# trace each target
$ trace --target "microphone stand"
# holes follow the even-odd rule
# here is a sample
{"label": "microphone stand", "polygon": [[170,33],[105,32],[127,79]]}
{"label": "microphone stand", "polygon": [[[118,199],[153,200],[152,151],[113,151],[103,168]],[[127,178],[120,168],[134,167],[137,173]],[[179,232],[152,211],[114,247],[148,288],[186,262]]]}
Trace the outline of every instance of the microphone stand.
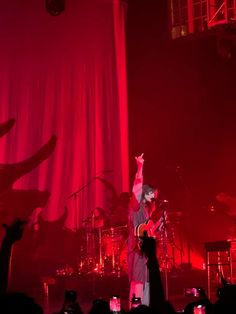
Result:
{"label": "microphone stand", "polygon": [[88,186],[95,180],[96,180],[97,176],[96,176],[91,179],[85,184],[80,188],[68,196],[68,200],[69,199],[73,197],[75,197]]}
{"label": "microphone stand", "polygon": [[78,229],[78,228],[77,209],[76,211],[77,207],[77,198],[79,193],[81,192],[87,187],[94,181],[95,181],[96,177],[94,177],[91,179],[85,184],[80,188],[71,194],[67,197],[68,200],[72,198],[74,198],[74,205],[75,221],[75,231],[79,230]]}
{"label": "microphone stand", "polygon": [[111,170],[102,170],[104,171],[99,171],[98,174],[97,174],[85,184],[80,188],[71,194],[69,195],[67,199],[69,199],[73,197],[77,196],[77,194],[78,194],[87,187],[94,181],[97,179],[103,179],[101,178],[100,178],[100,174],[109,173],[113,171]]}
{"label": "microphone stand", "polygon": [[79,189],[72,193],[67,197],[68,200],[72,198],[74,198],[74,210],[75,214],[76,228],[75,228],[77,231],[78,224],[77,217],[76,204],[76,200],[79,193],[81,192],[97,179],[99,178],[99,175],[105,173],[109,171],[110,173],[110,170],[102,170],[104,171],[99,171],[98,174],[91,178],[86,184],[82,185]]}
{"label": "microphone stand", "polygon": [[[74,208],[74,214],[75,226],[74,231],[77,232],[79,228],[78,227],[78,223],[77,204],[77,198],[80,192],[81,192],[91,184],[96,178],[97,177],[94,177],[91,179],[85,184],[80,188],[74,192],[70,194],[67,198],[68,200],[72,198],[73,198]],[[76,255],[76,260],[80,259],[80,268],[81,267],[80,271],[83,271],[83,269],[81,269],[85,266],[82,266],[81,265],[85,265],[88,272],[89,266],[88,253],[89,249],[88,244],[89,246],[89,234],[87,228],[86,230],[86,254],[83,258],[83,262],[80,256],[79,255],[79,259],[77,253]],[[93,217],[92,218],[93,220]]]}
{"label": "microphone stand", "polygon": [[[99,172],[86,183],[83,185],[78,189],[72,193],[67,197],[68,200],[72,198],[74,199],[74,205],[75,223],[76,223],[75,227],[75,231],[79,230],[78,229],[77,202],[77,198],[79,194],[80,193],[89,186],[96,180],[101,177],[98,176],[106,172],[109,172],[104,170]],[[87,264],[88,272],[90,269],[89,270],[90,263],[88,254],[89,248],[89,234],[87,228],[86,231],[86,256],[85,260]],[[92,234],[92,243],[91,243],[94,253],[95,245],[95,236],[96,235]],[[92,221],[92,231],[94,231],[94,217],[93,213],[91,217]],[[93,263],[93,267],[96,260],[94,256],[93,255],[92,259]]]}
{"label": "microphone stand", "polygon": [[67,198],[68,200],[72,198],[74,198],[74,206],[76,217],[76,231],[78,226],[76,207],[76,199],[79,193],[81,192],[97,179],[102,181],[104,184],[104,179],[100,176],[103,175],[106,173],[111,173],[114,171],[112,170],[101,170],[96,173],[95,176],[90,179],[87,183],[82,186],[77,190],[70,194]]}

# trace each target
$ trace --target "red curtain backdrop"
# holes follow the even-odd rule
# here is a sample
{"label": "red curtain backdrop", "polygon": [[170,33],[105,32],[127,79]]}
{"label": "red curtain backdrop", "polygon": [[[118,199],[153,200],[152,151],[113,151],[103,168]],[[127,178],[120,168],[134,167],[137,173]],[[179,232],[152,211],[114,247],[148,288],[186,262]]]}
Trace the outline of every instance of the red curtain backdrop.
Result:
{"label": "red curtain backdrop", "polygon": [[[128,126],[126,88],[125,43],[125,4],[116,0],[74,0],[66,1],[66,10],[58,16],[52,16],[46,11],[44,0],[19,0],[6,1],[0,0],[0,123],[12,118],[16,119],[15,125],[9,133],[0,139],[0,163],[7,164],[24,160],[32,155],[54,134],[58,137],[56,148],[52,155],[39,166],[16,182],[14,189],[31,189],[46,190],[51,193],[48,203],[42,210],[43,218],[50,221],[58,219],[63,213],[65,206],[69,212],[64,226],[75,231],[95,207],[99,206],[109,211],[109,203],[113,187],[118,194],[123,191],[128,191]],[[75,197],[68,198],[74,192],[81,190]]]}

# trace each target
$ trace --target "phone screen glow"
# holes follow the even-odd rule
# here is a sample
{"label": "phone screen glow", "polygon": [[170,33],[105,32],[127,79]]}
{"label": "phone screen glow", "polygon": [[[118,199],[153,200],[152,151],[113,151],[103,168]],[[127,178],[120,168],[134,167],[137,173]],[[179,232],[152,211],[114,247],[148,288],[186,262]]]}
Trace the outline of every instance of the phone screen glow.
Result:
{"label": "phone screen glow", "polygon": [[193,314],[205,314],[206,313],[205,310],[205,306],[203,305],[196,305],[198,306],[194,306],[194,309]]}
{"label": "phone screen glow", "polygon": [[110,306],[110,311],[115,312],[120,312],[121,310],[120,298],[116,296],[112,296],[114,297],[111,297],[109,302]]}

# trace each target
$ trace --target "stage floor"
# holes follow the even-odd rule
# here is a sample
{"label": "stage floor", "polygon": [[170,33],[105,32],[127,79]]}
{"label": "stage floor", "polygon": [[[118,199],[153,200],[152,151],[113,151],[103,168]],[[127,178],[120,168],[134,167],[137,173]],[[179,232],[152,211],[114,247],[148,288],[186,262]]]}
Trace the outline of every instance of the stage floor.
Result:
{"label": "stage floor", "polygon": [[[125,311],[129,309],[129,286],[128,277],[124,275],[120,277],[114,276],[104,276],[102,277],[95,274],[88,274],[90,275],[78,276],[67,276],[45,277],[40,283],[37,289],[31,289],[31,295],[44,307],[45,314],[54,313],[60,310],[60,308],[63,302],[64,290],[75,290],[78,296],[78,300],[85,314],[88,312],[92,305],[92,300],[101,298],[108,300],[111,295],[120,295],[122,307]],[[207,287],[207,276],[205,271],[195,270],[190,270],[188,271],[174,271],[167,273],[167,280],[165,280],[165,275],[163,272],[162,275],[163,283],[165,290],[168,289],[168,298],[178,312],[184,309],[185,305],[194,300],[194,298],[184,296],[184,288],[203,287],[206,291]]]}

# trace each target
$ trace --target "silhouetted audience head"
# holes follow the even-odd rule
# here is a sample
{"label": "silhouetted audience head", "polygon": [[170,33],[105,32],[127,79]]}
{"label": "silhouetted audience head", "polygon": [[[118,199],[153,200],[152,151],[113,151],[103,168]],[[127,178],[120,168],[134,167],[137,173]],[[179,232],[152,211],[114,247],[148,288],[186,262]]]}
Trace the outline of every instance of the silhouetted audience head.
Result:
{"label": "silhouetted audience head", "polygon": [[163,305],[163,312],[167,314],[176,314],[175,308],[174,307],[170,301],[166,300]]}
{"label": "silhouetted audience head", "polygon": [[214,307],[214,313],[217,314],[231,314],[236,313],[236,285],[234,284],[229,284],[218,290],[218,300],[215,302]]}
{"label": "silhouetted audience head", "polygon": [[219,289],[217,294],[219,299],[224,301],[227,302],[234,304],[236,303],[236,284],[229,284],[227,285],[226,285],[222,288]]}
{"label": "silhouetted audience head", "polygon": [[64,294],[64,302],[61,309],[58,314],[62,314],[66,313],[71,314],[81,314],[83,313],[79,303],[77,301],[77,292],[74,290],[66,290]]}
{"label": "silhouetted audience head", "polygon": [[0,298],[0,313],[9,314],[43,314],[43,310],[42,309],[39,305],[35,303],[34,299],[30,297],[23,293],[7,293],[9,294],[1,295]]}
{"label": "silhouetted audience head", "polygon": [[90,308],[89,314],[110,314],[109,302],[105,301],[107,300],[99,299],[97,299],[93,301],[91,309]]}
{"label": "silhouetted audience head", "polygon": [[205,291],[202,287],[195,287],[197,288],[192,288],[192,296],[196,297],[195,298],[195,301],[190,303],[186,305],[184,312],[186,314],[193,314],[196,312],[194,311],[201,313],[199,312],[204,312],[207,314],[208,314],[212,313],[213,307],[213,306],[207,295]]}
{"label": "silhouetted audience head", "polygon": [[131,314],[154,314],[150,307],[146,305],[140,304],[142,305],[136,306],[138,307],[133,308],[128,312]]}

